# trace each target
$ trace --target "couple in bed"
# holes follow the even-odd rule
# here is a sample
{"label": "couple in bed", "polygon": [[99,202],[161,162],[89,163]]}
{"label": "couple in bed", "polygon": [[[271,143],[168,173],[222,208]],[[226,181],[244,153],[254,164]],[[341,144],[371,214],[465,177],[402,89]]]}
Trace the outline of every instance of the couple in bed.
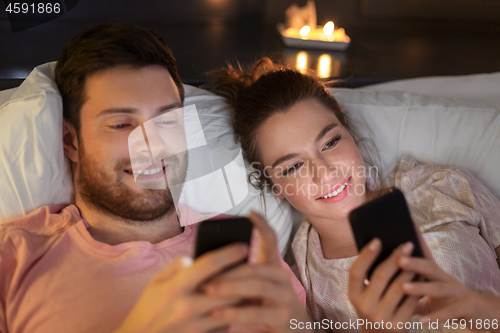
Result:
{"label": "couple in bed", "polygon": [[[440,318],[498,319],[499,300],[487,294],[500,292],[500,273],[494,257],[500,243],[499,203],[470,173],[453,168],[417,165],[413,160],[403,159],[389,179],[379,186],[364,170],[365,164],[358,150],[344,113],[318,80],[291,70],[276,70],[268,60],[262,60],[247,72],[230,69],[220,72],[213,84],[214,91],[226,97],[234,105],[233,124],[249,162],[258,167],[255,185],[262,189],[271,188],[277,196],[285,198],[306,217],[293,242],[293,249],[309,312],[303,306],[303,289],[279,257],[273,232],[259,214],[250,215],[260,235],[254,262],[226,270],[248,254],[247,246],[233,245],[211,253],[191,262],[195,225],[180,227],[170,191],[139,189],[132,176],[127,141],[130,131],[161,113],[182,106],[184,92],[171,51],[162,38],[147,30],[131,26],[110,25],[90,28],[73,38],[62,51],[56,69],[56,80],[63,99],[65,153],[71,161],[75,185],[75,205],[64,207],[42,207],[23,218],[9,223],[0,231],[0,332],[211,332],[220,331],[247,332],[284,332],[297,331],[292,324],[330,319],[335,323],[362,318],[375,322],[409,322],[417,311],[424,313],[420,320]],[[405,193],[413,218],[429,248],[428,259],[411,259],[412,244],[404,244],[376,269],[368,284],[365,280],[367,270],[381,250],[381,243],[375,239],[358,254],[347,221],[348,211],[382,194],[395,186]],[[416,273],[427,277],[426,282],[412,282]],[[181,162],[174,171],[183,174]]]}

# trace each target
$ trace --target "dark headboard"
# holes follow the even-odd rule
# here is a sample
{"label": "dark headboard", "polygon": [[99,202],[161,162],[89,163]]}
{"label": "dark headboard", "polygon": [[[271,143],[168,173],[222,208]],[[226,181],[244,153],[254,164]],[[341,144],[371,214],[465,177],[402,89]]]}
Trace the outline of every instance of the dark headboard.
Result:
{"label": "dark headboard", "polygon": [[[80,30],[93,23],[108,22],[132,22],[151,28],[166,38],[176,56],[181,76],[185,83],[197,85],[206,81],[205,72],[225,65],[226,61],[247,63],[266,55],[282,58],[293,66],[293,61],[300,50],[285,48],[280,42],[275,26],[284,20],[284,11],[292,2],[303,6],[307,0],[170,0],[166,1],[108,0],[53,0],[73,9],[49,22],[21,31],[13,32],[3,5],[10,1],[5,0],[0,5],[0,89],[18,86],[35,66],[56,59],[63,45]],[[338,77],[345,79],[352,86],[418,76],[455,75],[500,71],[500,20],[493,19],[500,2],[495,0],[396,0],[398,13],[411,13],[432,5],[451,6],[457,2],[491,3],[495,6],[486,17],[470,11],[471,17],[460,15],[453,17],[427,17],[420,15],[395,15],[390,9],[391,0],[317,0],[318,23],[322,24],[333,19],[337,25],[345,28],[352,41],[347,51],[330,53],[339,63]],[[324,51],[309,51],[311,68],[315,68],[315,62]]]}

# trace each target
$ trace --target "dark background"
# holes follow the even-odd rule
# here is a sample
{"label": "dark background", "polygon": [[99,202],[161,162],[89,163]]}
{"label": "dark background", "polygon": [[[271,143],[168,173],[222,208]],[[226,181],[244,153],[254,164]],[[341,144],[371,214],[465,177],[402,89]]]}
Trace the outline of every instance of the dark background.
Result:
{"label": "dark background", "polygon": [[[185,83],[198,85],[206,81],[205,72],[224,66],[226,61],[249,63],[265,55],[277,57],[294,66],[299,52],[304,50],[287,48],[281,43],[275,24],[284,21],[284,11],[291,4],[305,5],[306,0],[183,0],[179,1],[82,0],[67,13],[51,21],[23,31],[13,33],[5,9],[4,3],[0,3],[0,89],[18,86],[36,65],[55,60],[64,44],[79,31],[92,23],[109,22],[131,22],[153,29],[166,38],[176,57],[182,79]],[[314,71],[321,55],[328,54],[332,60],[331,77],[345,79],[343,85],[354,87],[397,79],[426,76],[459,75],[500,71],[500,0],[316,0],[318,25],[332,19],[338,27],[343,27],[351,38],[351,44],[345,52],[327,52],[319,50],[307,50],[307,66]]]}

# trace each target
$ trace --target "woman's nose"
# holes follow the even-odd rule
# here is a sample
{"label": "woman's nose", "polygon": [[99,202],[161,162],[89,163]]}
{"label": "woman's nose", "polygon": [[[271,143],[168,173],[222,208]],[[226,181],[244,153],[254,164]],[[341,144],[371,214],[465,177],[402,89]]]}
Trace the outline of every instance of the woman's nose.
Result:
{"label": "woman's nose", "polygon": [[326,163],[321,160],[317,160],[312,162],[311,170],[312,174],[313,180],[316,184],[321,185],[329,182],[333,179],[337,178],[336,174],[337,166]]}

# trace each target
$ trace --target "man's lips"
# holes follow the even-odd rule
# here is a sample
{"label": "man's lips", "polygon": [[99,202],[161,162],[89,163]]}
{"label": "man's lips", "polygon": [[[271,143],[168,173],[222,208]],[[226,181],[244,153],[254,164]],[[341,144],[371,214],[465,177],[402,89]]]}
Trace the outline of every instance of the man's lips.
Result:
{"label": "man's lips", "polygon": [[336,191],[342,187],[343,186],[350,181],[351,177],[349,177],[349,178],[340,183],[336,184],[333,188],[316,199],[316,200],[323,199],[324,199],[324,197]]}
{"label": "man's lips", "polygon": [[124,170],[125,172],[139,176],[143,176],[154,175],[162,172],[168,165],[167,163],[164,168],[162,164],[154,164],[152,165],[145,165],[133,168],[128,168]]}

